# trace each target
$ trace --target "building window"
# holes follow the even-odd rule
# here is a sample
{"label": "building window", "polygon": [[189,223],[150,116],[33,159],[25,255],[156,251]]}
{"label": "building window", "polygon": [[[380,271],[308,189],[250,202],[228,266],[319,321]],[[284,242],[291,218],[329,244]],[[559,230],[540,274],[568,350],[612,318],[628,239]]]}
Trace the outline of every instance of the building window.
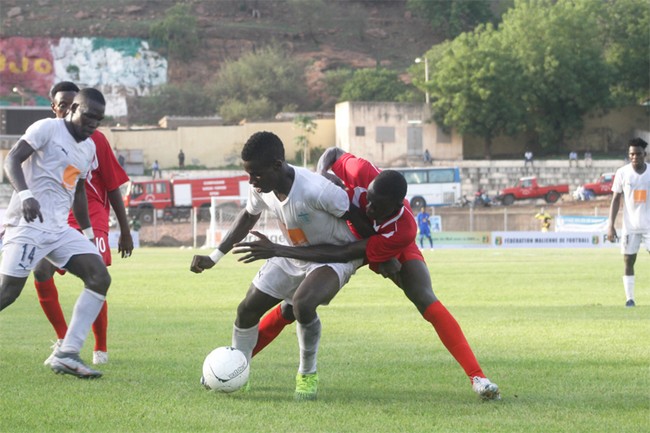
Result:
{"label": "building window", "polygon": [[355,127],[355,136],[365,136],[365,127]]}

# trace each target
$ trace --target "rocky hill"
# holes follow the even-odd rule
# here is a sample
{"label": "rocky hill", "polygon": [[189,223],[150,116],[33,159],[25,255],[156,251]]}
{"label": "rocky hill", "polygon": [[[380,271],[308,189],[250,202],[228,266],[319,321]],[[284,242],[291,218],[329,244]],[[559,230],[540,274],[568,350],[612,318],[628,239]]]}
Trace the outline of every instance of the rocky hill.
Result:
{"label": "rocky hill", "polygon": [[313,10],[304,7],[298,8],[286,0],[188,0],[182,1],[160,0],[4,0],[0,4],[0,36],[5,37],[13,36],[40,37],[127,37],[147,38],[151,24],[164,18],[166,10],[177,3],[188,3],[197,16],[201,38],[200,54],[188,62],[169,62],[168,79],[172,83],[188,80],[203,83],[211,79],[225,60],[234,59],[271,41],[276,41],[282,44],[296,56],[310,60],[310,66],[306,72],[309,87],[316,93],[318,79],[325,71],[343,66],[371,67],[379,63],[389,68],[402,69],[408,66],[439,40],[428,23],[411,15],[404,0],[377,1],[325,0],[325,9]]}

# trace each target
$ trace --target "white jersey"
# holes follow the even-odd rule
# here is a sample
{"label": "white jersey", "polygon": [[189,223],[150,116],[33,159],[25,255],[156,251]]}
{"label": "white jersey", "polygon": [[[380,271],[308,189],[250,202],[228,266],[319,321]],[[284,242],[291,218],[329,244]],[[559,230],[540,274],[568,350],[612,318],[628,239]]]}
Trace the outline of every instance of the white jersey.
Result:
{"label": "white jersey", "polygon": [[287,198],[281,202],[274,193],[259,193],[252,187],[249,192],[249,199],[246,206],[247,212],[256,216],[266,209],[272,211],[281,222],[280,227],[288,242],[294,246],[301,246],[321,244],[331,244],[340,245],[352,242],[356,239],[349,229],[345,220],[340,218],[349,210],[349,200],[345,191],[324,177],[306,169],[292,166],[295,171],[295,178]]}
{"label": "white jersey", "polygon": [[612,187],[613,193],[623,193],[624,203],[623,231],[627,233],[645,233],[650,232],[650,167],[646,165],[646,170],[642,175],[635,172],[631,163],[617,169]]}
{"label": "white jersey", "polygon": [[22,165],[27,185],[39,203],[43,219],[42,224],[38,219],[28,224],[23,217],[21,200],[15,190],[4,217],[4,225],[9,227],[20,226],[27,226],[48,232],[58,232],[68,227],[68,216],[74,197],[76,186],[79,179],[85,180],[90,170],[95,153],[95,143],[89,138],[80,142],[76,141],[66,127],[64,119],[43,119],[32,124],[21,138],[29,144],[35,151]]}

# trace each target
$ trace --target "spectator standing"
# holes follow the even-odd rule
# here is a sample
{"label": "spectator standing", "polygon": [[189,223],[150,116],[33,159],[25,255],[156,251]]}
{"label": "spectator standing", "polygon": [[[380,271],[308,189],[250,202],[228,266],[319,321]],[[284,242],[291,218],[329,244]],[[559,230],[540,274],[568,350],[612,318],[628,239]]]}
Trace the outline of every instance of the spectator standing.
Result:
{"label": "spectator standing", "polygon": [[630,162],[616,171],[612,188],[613,195],[610,207],[608,226],[608,238],[611,243],[618,239],[615,223],[621,202],[623,198],[624,213],[621,237],[621,251],[624,257],[624,270],[623,283],[626,296],[626,307],[634,307],[635,272],[634,267],[642,240],[645,244],[646,249],[650,252],[650,171],[645,160],[647,153],[647,143],[639,137],[629,141],[628,152]]}
{"label": "spectator standing", "polygon": [[528,165],[530,165],[532,169],[533,165],[533,152],[528,150],[528,151],[525,152],[524,157],[524,167],[528,167]]}
{"label": "spectator standing", "polygon": [[159,160],[155,160],[152,165],[151,170],[152,168],[152,179],[155,179],[157,173],[159,178],[162,178],[160,167],[158,161]]}
{"label": "spectator standing", "polygon": [[592,167],[592,155],[590,151],[586,151],[584,154],[584,159],[585,167],[590,168]]}
{"label": "spectator standing", "polygon": [[545,211],[545,208],[541,208],[539,214],[538,212],[535,216],[536,219],[540,220],[541,224],[541,231],[544,232],[548,232],[550,229],[552,220],[552,216]]}
{"label": "spectator standing", "polygon": [[572,150],[569,154],[569,165],[571,168],[574,164],[577,168],[578,162],[578,157],[577,152],[573,151]]}
{"label": "spectator standing", "polygon": [[185,155],[182,149],[179,152],[178,156],[178,160],[179,168],[184,168],[185,156]]}

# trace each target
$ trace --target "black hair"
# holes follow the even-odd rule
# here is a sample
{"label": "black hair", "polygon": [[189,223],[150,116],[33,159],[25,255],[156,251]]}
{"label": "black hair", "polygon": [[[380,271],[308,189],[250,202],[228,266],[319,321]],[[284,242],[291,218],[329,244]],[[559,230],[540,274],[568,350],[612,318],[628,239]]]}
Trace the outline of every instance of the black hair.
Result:
{"label": "black hair", "polygon": [[241,153],[241,157],[243,161],[254,161],[273,162],[279,160],[284,162],[285,158],[284,145],[278,136],[271,132],[265,131],[261,131],[252,135],[245,144]]}
{"label": "black hair", "polygon": [[393,170],[384,170],[373,180],[374,186],[374,190],[381,194],[382,196],[389,197],[400,202],[405,198],[407,191],[407,182],[401,173]]}
{"label": "black hair", "polygon": [[85,88],[80,90],[76,98],[75,99],[79,98],[88,101],[93,101],[102,105],[106,105],[105,99],[103,95],[99,90],[92,88]]}
{"label": "black hair", "polygon": [[62,81],[53,85],[50,91],[50,96],[53,101],[56,94],[60,92],[74,92],[78,93],[80,91],[79,87],[75,84],[71,82],[67,81]]}
{"label": "black hair", "polygon": [[648,143],[642,139],[638,137],[637,138],[631,139],[629,142],[629,147],[633,147],[632,146],[636,147],[640,147],[644,149],[645,151],[646,147],[647,149]]}

